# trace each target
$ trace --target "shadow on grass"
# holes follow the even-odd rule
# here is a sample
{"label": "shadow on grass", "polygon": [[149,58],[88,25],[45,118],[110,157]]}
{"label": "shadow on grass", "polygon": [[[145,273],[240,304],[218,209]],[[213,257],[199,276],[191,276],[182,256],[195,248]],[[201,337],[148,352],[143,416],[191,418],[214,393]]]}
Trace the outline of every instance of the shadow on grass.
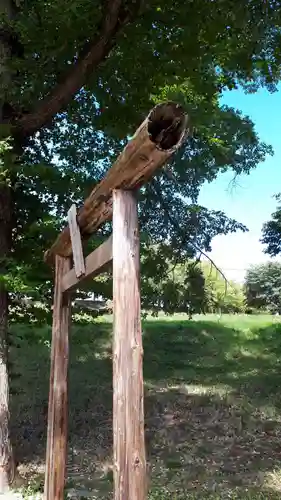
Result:
{"label": "shadow on grass", "polygon": [[[279,371],[280,325],[243,332],[212,322],[164,322],[145,322],[144,329],[144,371],[147,384],[145,404],[146,414],[146,439],[151,481],[151,499],[226,498],[251,498],[278,499],[281,495],[273,491],[280,488],[280,436],[281,430],[278,414],[281,376]],[[112,369],[110,355],[111,325],[96,325],[75,328],[71,339],[68,486],[93,492],[89,498],[112,498],[112,483],[111,455],[112,451]],[[13,352],[14,366],[21,375],[18,384],[21,392],[12,399],[12,430],[22,471],[27,477],[39,471],[45,457],[49,368],[49,330],[25,340]]]}
{"label": "shadow on grass", "polygon": [[172,322],[155,322],[147,323],[144,328],[145,374],[145,379],[157,383],[183,383],[202,384],[206,386],[221,385],[229,386],[233,390],[253,398],[258,398],[267,402],[269,397],[274,399],[275,405],[280,406],[281,400],[279,388],[281,384],[281,325],[277,324],[262,328],[253,328],[247,331],[227,327],[217,322],[205,321],[192,322],[186,321]]}

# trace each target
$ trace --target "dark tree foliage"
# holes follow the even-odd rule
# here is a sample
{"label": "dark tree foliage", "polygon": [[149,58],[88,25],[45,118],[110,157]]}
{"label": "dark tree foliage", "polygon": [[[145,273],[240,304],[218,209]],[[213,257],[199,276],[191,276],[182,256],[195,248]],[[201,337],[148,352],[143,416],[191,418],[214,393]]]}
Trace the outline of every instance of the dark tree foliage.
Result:
{"label": "dark tree foliage", "polygon": [[254,266],[247,271],[245,282],[245,290],[248,306],[258,309],[267,310],[273,313],[281,313],[281,263],[277,262],[270,262]]}
{"label": "dark tree foliage", "polygon": [[[43,249],[49,245],[64,222],[67,209],[73,201],[80,204],[88,192],[102,177],[132,132],[154,104],[164,99],[175,98],[187,108],[192,124],[192,134],[168,167],[159,173],[154,182],[143,188],[140,194],[140,219],[142,231],[149,240],[149,245],[160,244],[158,258],[165,261],[167,241],[169,245],[170,258],[181,262],[203,250],[208,252],[213,236],[245,228],[222,213],[208,210],[196,204],[201,184],[214,180],[219,173],[231,169],[234,175],[250,172],[272,150],[259,140],[251,120],[236,110],[219,104],[222,91],[242,85],[246,91],[254,91],[262,85],[273,91],[279,78],[281,40],[279,36],[280,10],[279,1],[266,4],[262,1],[220,2],[131,2],[116,0],[101,2],[55,0],[50,3],[35,0],[11,4],[12,16],[5,20],[5,36],[2,41],[9,47],[9,40],[20,45],[20,52],[12,48],[6,63],[8,78],[1,90],[6,114],[2,126],[2,137],[8,134],[14,137],[21,159],[13,157],[7,175],[12,178],[13,200],[13,218],[12,259],[6,263],[6,282],[11,292],[31,294],[36,298],[51,296],[51,274],[42,262]],[[100,230],[91,245],[95,246],[111,231],[109,224]],[[98,281],[92,288],[101,287]]]}
{"label": "dark tree foliage", "polygon": [[263,225],[261,242],[265,245],[265,253],[269,254],[272,257],[279,255],[281,251],[281,196],[279,193],[276,197],[278,203],[276,211],[272,215],[271,220],[267,222]]}

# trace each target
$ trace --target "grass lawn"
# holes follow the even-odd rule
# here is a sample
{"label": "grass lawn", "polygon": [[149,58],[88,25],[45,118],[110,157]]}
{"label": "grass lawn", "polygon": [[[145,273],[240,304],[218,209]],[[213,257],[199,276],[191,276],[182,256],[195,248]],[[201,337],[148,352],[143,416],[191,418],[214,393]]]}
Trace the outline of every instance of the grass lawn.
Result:
{"label": "grass lawn", "polygon": [[[267,316],[200,316],[189,322],[184,316],[148,318],[143,324],[146,428],[146,441],[149,470],[150,500],[217,499],[281,499],[281,323]],[[112,499],[112,415],[111,324],[110,319],[105,318],[93,324],[73,327],[71,337],[69,448],[67,475],[67,490],[80,492],[80,498]],[[12,427],[16,451],[20,463],[19,470],[25,481],[31,481],[30,491],[41,488],[44,469],[50,348],[50,329],[34,329],[18,325],[13,327],[13,336],[19,338],[12,352],[13,370],[21,375],[13,383],[13,388],[19,392],[12,399]]]}

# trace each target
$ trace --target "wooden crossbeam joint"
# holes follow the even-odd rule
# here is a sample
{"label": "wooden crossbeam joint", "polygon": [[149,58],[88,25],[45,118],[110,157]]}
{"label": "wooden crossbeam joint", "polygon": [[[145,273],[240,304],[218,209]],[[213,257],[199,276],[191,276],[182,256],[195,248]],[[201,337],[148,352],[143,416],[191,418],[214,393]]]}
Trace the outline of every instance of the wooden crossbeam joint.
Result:
{"label": "wooden crossbeam joint", "polygon": [[111,236],[91,253],[86,257],[85,262],[85,272],[82,276],[78,277],[74,268],[73,268],[63,276],[62,283],[62,288],[63,292],[73,290],[80,285],[87,279],[96,277],[99,274],[107,270],[109,265],[112,261],[112,236]]}

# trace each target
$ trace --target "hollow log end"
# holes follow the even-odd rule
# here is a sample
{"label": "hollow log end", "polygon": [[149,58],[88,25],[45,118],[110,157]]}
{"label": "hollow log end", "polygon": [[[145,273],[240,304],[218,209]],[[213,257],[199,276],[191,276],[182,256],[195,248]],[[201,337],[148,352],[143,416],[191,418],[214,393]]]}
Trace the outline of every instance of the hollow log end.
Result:
{"label": "hollow log end", "polygon": [[187,131],[188,121],[188,116],[185,112],[182,106],[176,103],[171,101],[159,104],[153,108],[148,117],[148,121],[147,128],[150,139],[157,147],[158,149],[171,152],[178,148],[182,142]]}
{"label": "hollow log end", "polygon": [[[149,142],[150,140],[155,146],[154,153],[156,149],[165,153],[158,155],[158,162],[152,162],[154,170],[164,162],[181,144],[187,132],[188,126],[188,116],[181,105],[171,101],[159,104],[152,109],[145,121],[137,131],[135,137],[139,134],[141,140]],[[72,249],[70,237],[69,227],[66,227],[60,234],[55,242],[50,249],[45,252],[44,257],[44,261],[53,267],[56,254],[69,258],[72,254]],[[93,192],[85,202],[78,214],[80,231],[83,241],[87,239],[93,231],[93,228],[90,219],[92,215]],[[112,189],[116,186],[116,172],[118,173],[120,169],[118,158],[113,167],[115,170],[115,177],[111,174],[109,185],[105,194],[102,192],[100,196],[95,198],[96,205],[101,206],[109,200],[112,193]],[[139,169],[138,176],[134,178],[134,185],[130,184],[131,189],[139,186],[149,178],[140,173],[142,169]],[[95,225],[95,229],[104,221],[108,218],[109,213],[108,210],[105,216],[99,217],[99,221]],[[120,155],[119,163],[124,160],[124,156]],[[151,176],[152,171],[149,167],[147,175]],[[122,186],[123,181],[119,183],[118,187]],[[129,156],[127,152],[127,157],[131,157],[131,152]],[[146,167],[150,165],[148,161]],[[140,131],[144,132],[141,135]]]}

